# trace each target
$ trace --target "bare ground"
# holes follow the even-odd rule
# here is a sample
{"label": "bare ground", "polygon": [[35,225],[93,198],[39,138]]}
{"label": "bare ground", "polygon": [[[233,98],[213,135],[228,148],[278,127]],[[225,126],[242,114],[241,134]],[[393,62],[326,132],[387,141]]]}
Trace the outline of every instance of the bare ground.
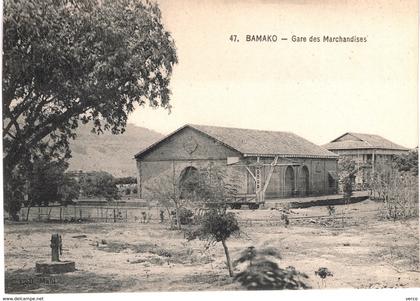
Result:
{"label": "bare ground", "polygon": [[[94,223],[72,224],[34,223],[9,223],[5,225],[5,276],[7,293],[112,292],[219,290],[235,290],[242,288],[228,276],[222,245],[216,245],[207,250],[203,248],[204,243],[200,241],[186,242],[182,232],[168,230],[168,225],[155,222],[149,224],[129,223]],[[277,248],[283,256],[278,265],[282,267],[292,266],[309,276],[308,283],[313,288],[324,288],[313,271],[326,266],[334,275],[326,280],[325,288],[373,288],[396,287],[420,287],[419,261],[419,239],[418,220],[392,221],[381,219],[377,214],[378,204],[371,201],[346,206],[336,206],[336,212],[352,218],[329,219],[309,218],[328,214],[325,207],[316,207],[292,210],[290,224],[286,229],[280,218],[281,213],[276,210],[235,210],[242,225],[241,237],[231,239],[227,242],[234,260],[246,246],[271,246]],[[49,242],[52,233],[60,233],[63,237],[63,260],[75,260],[77,272],[58,275],[36,275],[34,269],[36,261],[49,260],[50,254]],[[236,273],[244,266],[237,266]],[[82,234],[87,237],[73,237]]]}

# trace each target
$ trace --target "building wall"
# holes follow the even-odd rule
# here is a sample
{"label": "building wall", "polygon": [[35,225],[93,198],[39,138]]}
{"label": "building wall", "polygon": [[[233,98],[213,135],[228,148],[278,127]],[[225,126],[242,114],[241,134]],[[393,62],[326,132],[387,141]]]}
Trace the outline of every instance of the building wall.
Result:
{"label": "building wall", "polygon": [[186,168],[191,166],[198,170],[208,168],[210,164],[214,167],[218,168],[230,178],[235,177],[235,179],[231,181],[236,183],[240,189],[238,193],[246,193],[246,170],[242,167],[226,166],[226,160],[196,160],[192,161],[184,160],[174,160],[170,161],[149,161],[141,162],[139,171],[140,175],[140,184],[138,188],[139,192],[139,197],[143,199],[151,198],[151,193],[157,186],[162,179],[175,182],[178,185],[182,171]]}
{"label": "building wall", "polygon": [[[287,158],[289,159],[279,158],[278,162],[282,166],[276,166],[273,173],[269,184],[266,191],[266,198],[281,198],[294,197],[308,195],[334,194],[337,190],[337,183],[330,187],[328,177],[328,172],[332,172],[337,173],[337,160],[335,159]],[[291,166],[293,170],[295,186],[292,193],[286,183],[286,170],[288,166]],[[247,189],[248,194],[255,193],[255,183],[251,175],[248,174]],[[309,175],[308,189],[304,189],[305,183],[302,176],[304,167],[307,168]],[[262,178],[265,179],[269,171],[270,166],[265,166],[262,170]],[[273,162],[273,158],[261,160],[267,164]],[[291,161],[300,164],[300,166],[292,166]],[[251,167],[251,171],[255,174],[255,167]],[[265,185],[264,181],[261,185]]]}
{"label": "building wall", "polygon": [[[149,197],[152,189],[164,178],[178,183],[181,174],[184,169],[190,166],[194,167],[198,170],[206,168],[211,164],[216,167],[225,172],[228,177],[233,178],[239,189],[238,193],[243,194],[255,194],[255,181],[244,166],[227,165],[225,160],[197,160],[143,161],[138,164],[139,172],[138,187],[139,197],[145,199]],[[276,166],[266,191],[266,198],[282,198],[312,195],[332,194],[336,193],[337,187],[337,182],[333,186],[329,186],[328,171],[337,173],[337,164],[336,160],[307,160],[300,160],[304,165],[302,166],[292,166],[295,184],[291,193],[286,184],[285,174],[287,166]],[[307,168],[309,172],[309,178],[308,189],[303,189],[304,182],[301,176],[303,166]],[[260,185],[265,186],[264,180],[268,174],[269,170],[269,166],[263,166],[261,176],[262,180]],[[250,169],[255,175],[255,167]]]}

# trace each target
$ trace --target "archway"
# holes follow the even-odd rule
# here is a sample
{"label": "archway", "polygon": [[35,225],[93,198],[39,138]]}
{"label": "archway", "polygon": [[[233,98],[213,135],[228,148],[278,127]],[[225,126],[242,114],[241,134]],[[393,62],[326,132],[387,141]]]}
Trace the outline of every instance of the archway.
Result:
{"label": "archway", "polygon": [[183,200],[186,196],[194,191],[198,184],[198,171],[195,167],[191,166],[187,166],[189,167],[184,168],[180,174],[178,188],[179,186],[181,200],[182,198]]}
{"label": "archway", "polygon": [[309,171],[307,167],[305,166],[303,166],[300,171],[299,180],[299,194],[303,196],[305,196],[309,194]]}
{"label": "archway", "polygon": [[294,171],[292,167],[290,166],[289,165],[286,169],[285,174],[285,184],[284,195],[287,197],[292,196],[294,191],[295,183]]}

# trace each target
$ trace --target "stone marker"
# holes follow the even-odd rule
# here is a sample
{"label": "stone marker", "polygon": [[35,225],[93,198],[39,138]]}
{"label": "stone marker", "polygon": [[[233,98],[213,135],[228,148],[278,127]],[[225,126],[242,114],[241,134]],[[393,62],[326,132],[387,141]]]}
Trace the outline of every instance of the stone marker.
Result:
{"label": "stone marker", "polygon": [[71,272],[75,271],[75,261],[60,261],[60,255],[62,255],[62,239],[61,235],[57,234],[52,234],[50,248],[51,246],[51,262],[46,261],[42,262],[36,262],[36,272],[44,274],[54,274]]}

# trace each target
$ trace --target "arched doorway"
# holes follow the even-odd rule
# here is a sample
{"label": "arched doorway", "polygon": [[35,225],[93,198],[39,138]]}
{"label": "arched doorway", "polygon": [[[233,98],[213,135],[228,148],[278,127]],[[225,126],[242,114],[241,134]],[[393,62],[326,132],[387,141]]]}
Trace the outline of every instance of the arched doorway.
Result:
{"label": "arched doorway", "polygon": [[181,200],[182,199],[184,199],[188,194],[192,193],[197,186],[198,184],[198,171],[195,167],[189,166],[185,168],[184,168],[180,174],[178,188],[179,186]]}
{"label": "arched doorway", "polygon": [[289,197],[293,195],[294,188],[295,186],[295,182],[294,171],[292,167],[290,166],[289,165],[286,169],[285,174],[285,184],[284,195],[287,197]]}
{"label": "arched doorway", "polygon": [[301,196],[305,196],[309,194],[309,171],[307,167],[305,166],[303,166],[300,171],[299,180],[299,193]]}

